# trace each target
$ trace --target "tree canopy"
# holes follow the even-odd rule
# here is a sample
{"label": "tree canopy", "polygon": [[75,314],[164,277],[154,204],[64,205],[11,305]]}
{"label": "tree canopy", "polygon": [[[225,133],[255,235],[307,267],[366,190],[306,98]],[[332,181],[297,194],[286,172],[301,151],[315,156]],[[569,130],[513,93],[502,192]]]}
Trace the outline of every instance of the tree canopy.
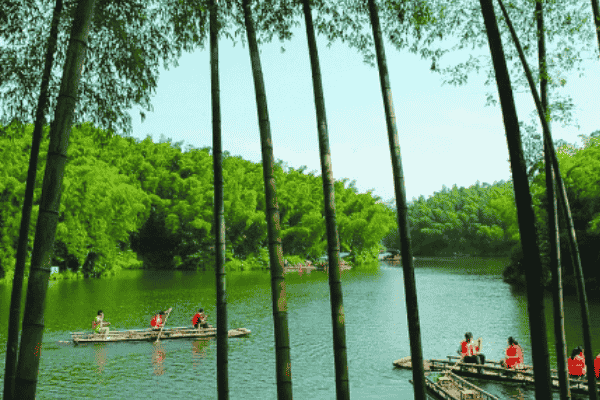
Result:
{"label": "tree canopy", "polygon": [[[214,240],[213,223],[213,185],[211,148],[186,147],[163,137],[157,144],[149,137],[141,141],[114,135],[86,123],[73,128],[65,177],[53,262],[63,271],[80,272],[87,276],[98,276],[130,267],[195,269],[204,266],[212,266]],[[225,215],[227,255],[232,260],[262,259],[266,242],[265,202],[261,165],[226,153],[223,164],[225,187]],[[280,161],[276,169],[282,225],[283,246],[285,254],[316,260],[326,252],[326,246],[321,177],[312,172],[305,174],[305,168],[295,169]],[[24,194],[28,150],[33,127],[29,125],[21,129],[14,124],[0,129],[0,152],[6,155],[0,162],[1,179],[0,194],[0,268],[3,276],[14,268],[16,241],[20,218],[19,208]],[[335,184],[341,245],[343,250],[351,251],[356,262],[375,261],[381,240],[393,225],[393,213],[370,193],[359,193],[352,182],[343,179]],[[31,245],[39,204],[42,174],[38,174],[30,233]],[[42,144],[39,169],[45,169],[47,141]]]}

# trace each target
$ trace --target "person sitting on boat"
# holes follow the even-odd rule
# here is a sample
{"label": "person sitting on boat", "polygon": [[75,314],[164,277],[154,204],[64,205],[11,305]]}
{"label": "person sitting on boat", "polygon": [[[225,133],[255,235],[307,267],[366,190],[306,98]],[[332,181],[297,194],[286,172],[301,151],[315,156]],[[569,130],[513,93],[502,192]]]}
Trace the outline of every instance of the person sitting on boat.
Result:
{"label": "person sitting on boat", "polygon": [[481,365],[485,364],[485,354],[480,353],[481,339],[480,337],[476,346],[472,340],[472,336],[473,336],[471,332],[465,332],[465,339],[461,343],[461,348],[460,353],[462,357],[462,361],[465,363],[481,364]]}
{"label": "person sitting on boat", "polygon": [[595,359],[594,362],[596,377],[599,378],[600,378],[600,352]]}
{"label": "person sitting on boat", "polygon": [[204,312],[203,308],[199,308],[198,314],[197,312],[192,319],[192,323],[195,329],[196,328],[200,327],[204,328],[208,328],[207,317],[205,313]]}
{"label": "person sitting on boat", "polygon": [[151,323],[152,329],[156,330],[160,330],[163,326],[164,322],[164,318],[165,312],[163,311],[159,311],[154,317],[151,321]]}
{"label": "person sitting on boat", "polygon": [[524,367],[523,362],[524,362],[522,350],[517,341],[512,337],[508,337],[508,344],[509,346],[506,350],[506,358],[501,362],[502,366],[506,368],[517,369],[521,369]]}
{"label": "person sitting on boat", "polygon": [[109,330],[108,325],[110,325],[110,323],[104,321],[104,314],[102,310],[99,310],[95,319],[92,324],[92,326],[95,331],[95,333],[100,334],[105,334],[105,335],[109,333]]}
{"label": "person sitting on boat", "polygon": [[585,360],[582,347],[579,346],[573,350],[570,358],[567,360],[568,364],[568,371],[571,376],[584,376],[586,373],[586,369]]}

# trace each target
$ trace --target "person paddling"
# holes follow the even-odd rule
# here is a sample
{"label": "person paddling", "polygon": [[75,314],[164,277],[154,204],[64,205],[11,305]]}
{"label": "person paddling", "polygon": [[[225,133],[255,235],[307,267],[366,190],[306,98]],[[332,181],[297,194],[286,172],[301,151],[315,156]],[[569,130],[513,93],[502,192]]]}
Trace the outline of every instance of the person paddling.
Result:
{"label": "person paddling", "polygon": [[568,364],[568,371],[571,376],[584,376],[586,373],[586,369],[585,360],[582,347],[580,345],[571,352],[571,357],[567,360]]}
{"label": "person paddling", "polygon": [[109,331],[108,325],[110,325],[110,323],[104,321],[104,314],[102,310],[99,310],[95,319],[92,324],[93,329],[94,329],[97,334],[103,334],[108,335]]}
{"label": "person paddling", "polygon": [[208,328],[207,317],[205,313],[204,312],[203,308],[200,308],[198,312],[193,316],[192,321],[194,328],[198,328],[200,327],[204,328]]}
{"label": "person paddling", "polygon": [[522,350],[517,341],[512,337],[508,337],[508,344],[509,346],[506,350],[506,358],[502,362],[502,366],[506,368],[515,369],[522,369],[524,360]]}
{"label": "person paddling", "polygon": [[151,325],[153,330],[159,330],[163,327],[164,321],[165,312],[161,310],[154,317],[151,321]]}

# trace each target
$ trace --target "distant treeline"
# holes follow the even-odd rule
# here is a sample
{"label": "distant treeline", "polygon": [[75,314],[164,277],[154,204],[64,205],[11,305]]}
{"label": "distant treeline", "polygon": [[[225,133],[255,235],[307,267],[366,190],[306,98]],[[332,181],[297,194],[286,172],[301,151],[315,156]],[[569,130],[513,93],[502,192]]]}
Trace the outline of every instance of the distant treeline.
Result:
{"label": "distant treeline", "polygon": [[[214,257],[213,204],[213,163],[210,148],[196,148],[165,140],[154,144],[150,137],[142,141],[115,135],[87,124],[72,128],[68,153],[69,157],[64,178],[59,220],[52,263],[62,271],[95,277],[113,273],[123,268],[192,269],[212,266]],[[267,233],[262,165],[226,154],[224,160],[226,252],[230,267],[268,267],[268,259],[266,247]],[[280,211],[284,254],[289,255],[292,261],[318,258],[327,252],[321,176],[305,172],[305,168],[294,169],[279,161],[275,172]],[[11,275],[14,266],[33,126],[11,125],[0,129],[0,278]],[[356,264],[375,263],[382,239],[394,225],[393,212],[370,193],[358,193],[353,183],[343,180],[335,183],[337,219],[342,250],[351,252],[351,258]],[[31,222],[29,253],[32,249],[48,143],[45,139],[41,149]]]}
{"label": "distant treeline", "polygon": [[[445,185],[441,190],[426,198],[422,196],[413,200],[408,209],[412,248],[415,256],[448,256],[458,254],[466,254],[478,256],[508,255],[519,238],[512,183],[502,181],[492,184],[478,182],[469,188],[453,186],[450,190]],[[384,246],[397,248],[398,238],[397,230],[392,230],[384,239]]]}
{"label": "distant treeline", "polygon": [[[480,256],[510,256],[511,262],[504,272],[505,281],[523,285],[525,268],[521,246],[512,183],[503,181],[492,184],[478,183],[468,188],[453,186],[450,190],[446,186],[426,199],[423,195],[411,203],[408,210],[411,229],[412,248],[415,255],[446,256],[461,254]],[[600,169],[600,130],[588,136],[581,135],[582,145],[578,146],[559,141],[557,149],[562,176],[566,186],[580,251],[587,288],[600,291]],[[539,242],[545,273],[546,285],[550,285],[548,228],[547,224],[545,176],[542,150],[525,153],[529,173]],[[567,234],[561,235],[561,249],[566,288],[574,288],[573,272]],[[387,248],[398,248],[398,229],[392,229],[383,242]],[[566,230],[561,218],[561,230]]]}

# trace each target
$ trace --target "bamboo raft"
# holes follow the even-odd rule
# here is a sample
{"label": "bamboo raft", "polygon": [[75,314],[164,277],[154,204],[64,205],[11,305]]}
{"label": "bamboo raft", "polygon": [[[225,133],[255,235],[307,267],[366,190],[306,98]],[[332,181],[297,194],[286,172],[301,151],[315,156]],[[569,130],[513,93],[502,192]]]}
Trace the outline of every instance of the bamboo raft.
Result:
{"label": "bamboo raft", "polygon": [[[508,369],[501,366],[500,362],[487,360],[485,364],[481,365],[462,363],[455,367],[459,357],[449,355],[448,360],[443,360],[433,359],[424,361],[424,371],[444,371],[456,367],[453,371],[456,375],[471,378],[530,385],[534,386],[533,370],[531,366],[526,366],[522,369]],[[569,381],[571,392],[576,393],[587,394],[588,390],[587,381],[581,378],[576,378],[570,377]],[[412,364],[409,356],[392,362],[395,367],[405,369],[412,369]],[[552,370],[552,381],[553,389],[559,390],[559,383],[556,370]]]}
{"label": "bamboo raft", "polygon": [[445,373],[437,375],[428,375],[425,380],[428,393],[437,399],[442,400],[498,400],[498,398],[469,382],[461,378],[452,372],[446,371]]}
{"label": "bamboo raft", "polygon": [[[138,341],[156,341],[159,334],[159,330],[145,329],[140,330],[110,331],[108,335],[96,333],[74,332],[70,333],[74,344],[84,343]],[[164,340],[188,338],[216,337],[216,329],[210,325],[208,328],[197,328],[184,327],[164,328],[160,334],[160,340]],[[240,337],[249,335],[251,331],[245,328],[237,328],[228,331],[228,337]]]}

